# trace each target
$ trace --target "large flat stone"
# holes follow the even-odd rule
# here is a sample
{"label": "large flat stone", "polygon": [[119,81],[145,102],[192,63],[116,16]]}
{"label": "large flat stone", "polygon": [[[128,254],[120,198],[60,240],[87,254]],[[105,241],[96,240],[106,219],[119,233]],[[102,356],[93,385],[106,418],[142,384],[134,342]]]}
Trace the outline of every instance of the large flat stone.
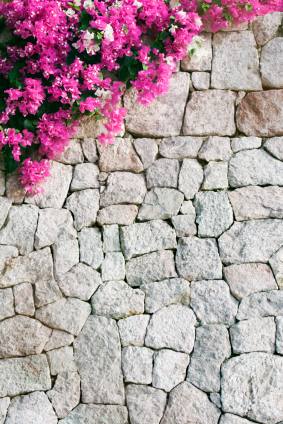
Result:
{"label": "large flat stone", "polygon": [[102,194],[100,200],[100,206],[103,207],[123,203],[141,204],[143,200],[146,193],[146,188],[144,176],[126,172],[112,172],[107,181],[107,186],[105,190]]}
{"label": "large flat stone", "polygon": [[167,219],[175,215],[177,215],[181,207],[185,195],[174,189],[166,188],[154,188],[146,194],[144,201],[139,211],[138,218],[141,221],[159,219]]}
{"label": "large flat stone", "polygon": [[129,132],[137,135],[146,137],[150,136],[155,137],[164,137],[168,136],[179,135],[182,127],[183,114],[185,107],[189,91],[189,75],[186,73],[175,73],[171,79],[169,92],[159,97],[153,102],[150,105],[144,106],[138,103],[135,93],[131,90],[125,95],[125,106],[128,111],[126,119],[126,128]]}
{"label": "large flat stone", "polygon": [[262,80],[264,87],[271,88],[283,88],[283,37],[277,37],[268,42],[261,50],[261,59],[260,63],[261,69]]}
{"label": "large flat stone", "polygon": [[129,411],[129,415],[131,424],[159,424],[164,412],[165,407],[166,403],[166,393],[161,390],[156,389],[148,386],[140,385],[128,385],[126,391],[127,404]]}
{"label": "large flat stone", "polygon": [[252,23],[252,29],[254,33],[257,44],[261,46],[265,44],[275,36],[280,25],[281,24],[283,15],[279,12],[274,12],[262,16],[258,16]]}
{"label": "large flat stone", "polygon": [[80,423],[89,424],[95,423],[96,424],[128,424],[128,415],[126,406],[106,405],[91,405],[79,404],[67,417],[60,421],[60,424],[76,424]]}
{"label": "large flat stone", "polygon": [[283,90],[270,90],[266,91],[263,91],[248,93],[240,103],[237,109],[236,117],[237,123],[237,128],[246,135],[251,136],[257,136],[270,137],[283,135]]}
{"label": "large flat stone", "polygon": [[82,331],[74,343],[75,360],[77,364],[81,380],[82,401],[85,403],[110,404],[124,404],[124,390],[122,373],[121,368],[121,348],[118,330],[117,326],[114,320],[104,317],[90,316]]}
{"label": "large flat stone", "polygon": [[279,316],[283,315],[283,290],[275,290],[273,291],[254,293],[247,297],[242,300],[239,306],[237,317],[238,320],[244,320],[257,317]]}
{"label": "large flat stone", "polygon": [[123,171],[129,171],[137,173],[143,171],[143,165],[137,154],[134,149],[132,140],[129,138],[116,138],[115,143],[110,145],[106,145],[98,144],[99,158],[99,165],[100,171],[104,172]]}
{"label": "large flat stone", "polygon": [[74,217],[74,222],[75,228],[79,231],[84,227],[88,227],[94,225],[96,221],[97,214],[99,207],[99,200],[100,198],[98,189],[87,189],[85,190],[77,191],[69,196],[66,202],[66,208],[71,211]]}
{"label": "large flat stone", "polygon": [[273,317],[266,317],[264,318],[255,318],[241,321],[230,327],[230,335],[232,348],[234,353],[237,354],[260,351],[258,352],[269,352],[273,353],[275,349],[275,341],[276,329],[275,322]]}

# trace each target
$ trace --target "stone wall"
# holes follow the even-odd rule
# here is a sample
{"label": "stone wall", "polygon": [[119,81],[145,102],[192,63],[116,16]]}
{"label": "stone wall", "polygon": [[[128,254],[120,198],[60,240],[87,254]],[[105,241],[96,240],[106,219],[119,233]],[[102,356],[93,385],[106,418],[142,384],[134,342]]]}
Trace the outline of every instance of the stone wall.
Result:
{"label": "stone wall", "polygon": [[95,137],[97,129],[92,121],[84,121],[78,137],[62,157],[52,164],[52,176],[46,184],[44,194],[25,199],[14,178],[0,174],[0,392],[0,424],[238,424],[277,424],[283,421],[283,289],[283,216],[283,40],[280,26],[282,15],[275,14],[259,19],[248,29],[204,35],[202,45],[190,61],[185,61],[172,80],[170,91],[146,110],[137,104],[132,92],[124,99],[129,112],[125,125],[125,134],[112,147],[96,146]]}

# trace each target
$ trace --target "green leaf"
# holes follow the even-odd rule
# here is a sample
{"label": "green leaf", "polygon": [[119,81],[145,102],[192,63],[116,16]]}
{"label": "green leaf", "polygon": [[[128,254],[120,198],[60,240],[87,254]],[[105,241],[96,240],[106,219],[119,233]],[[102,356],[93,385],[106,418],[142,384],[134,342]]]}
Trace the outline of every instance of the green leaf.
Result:
{"label": "green leaf", "polygon": [[89,28],[90,20],[91,22],[92,18],[84,9],[81,14],[80,21],[80,28],[81,30],[85,30]]}
{"label": "green leaf", "polygon": [[21,70],[25,65],[25,60],[20,60],[15,64],[13,68],[8,74],[8,79],[12,87],[18,88],[19,89],[23,88],[23,85],[20,78],[21,78]]}

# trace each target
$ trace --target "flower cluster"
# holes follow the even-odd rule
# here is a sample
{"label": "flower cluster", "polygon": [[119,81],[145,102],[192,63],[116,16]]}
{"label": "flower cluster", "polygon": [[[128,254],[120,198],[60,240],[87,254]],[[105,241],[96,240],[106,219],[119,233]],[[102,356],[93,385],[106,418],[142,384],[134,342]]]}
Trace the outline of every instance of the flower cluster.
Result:
{"label": "flower cluster", "polygon": [[8,172],[19,168],[21,182],[28,193],[36,193],[42,180],[48,176],[48,161],[64,151],[70,139],[75,133],[78,119],[83,114],[102,120],[104,130],[98,138],[103,143],[112,143],[116,134],[120,132],[126,111],[121,105],[121,99],[125,89],[132,86],[137,91],[139,101],[146,105],[168,89],[169,81],[178,61],[186,56],[190,42],[203,29],[203,23],[214,31],[226,27],[231,22],[237,23],[251,19],[256,15],[279,9],[278,2],[283,0],[183,0],[14,0],[8,1],[0,0],[0,150],[3,154]]}

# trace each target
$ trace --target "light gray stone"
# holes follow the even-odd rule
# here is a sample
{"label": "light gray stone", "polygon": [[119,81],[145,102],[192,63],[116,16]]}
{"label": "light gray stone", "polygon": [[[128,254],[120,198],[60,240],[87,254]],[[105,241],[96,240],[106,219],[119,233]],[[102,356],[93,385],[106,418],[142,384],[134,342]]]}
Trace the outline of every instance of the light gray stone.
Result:
{"label": "light gray stone", "polygon": [[74,340],[74,336],[68,333],[61,330],[52,330],[52,333],[48,341],[44,347],[44,350],[47,351],[57,349],[66,346],[71,345]]}
{"label": "light gray stone", "polygon": [[97,289],[102,282],[99,273],[90,267],[82,263],[76,265],[60,279],[58,281],[59,286],[64,295],[68,297],[74,297],[83,300],[89,300],[90,298]]}
{"label": "light gray stone", "polygon": [[0,399],[0,424],[4,424],[8,408],[10,403],[10,399],[7,397]]}
{"label": "light gray stone", "polygon": [[238,312],[237,317],[238,320],[250,319],[251,318],[271,316],[283,315],[283,294],[282,290],[275,290],[273,291],[254,293],[249,296],[244,298],[240,303]]}
{"label": "light gray stone", "polygon": [[93,313],[97,315],[102,315],[113,318],[118,319],[124,318],[132,315],[139,314],[144,312],[144,293],[138,289],[135,290],[123,281],[111,281],[101,285],[92,297],[91,301],[92,305]]}
{"label": "light gray stone", "polygon": [[212,55],[212,51],[211,34],[205,33],[201,37],[197,37],[190,46],[190,51],[194,50],[192,54],[188,53],[187,57],[181,62],[181,66],[182,70],[189,71],[210,71],[211,69]]}
{"label": "light gray stone", "polygon": [[265,352],[274,352],[275,348],[275,338],[276,328],[274,318],[270,317],[264,318],[255,318],[243,321],[241,321],[234,325],[230,327],[230,335],[232,348],[234,353],[238,354],[258,351]]}
{"label": "light gray stone", "polygon": [[155,160],[158,153],[158,141],[153,139],[141,138],[140,139],[136,139],[133,141],[135,149],[140,157],[143,164],[144,169],[147,169]]}
{"label": "light gray stone", "polygon": [[218,237],[232,225],[233,221],[233,211],[231,207],[227,193],[223,192],[206,192],[202,193],[197,193],[195,200],[196,220],[198,227],[198,235],[201,237]]}
{"label": "light gray stone", "polygon": [[183,114],[185,107],[189,91],[189,84],[190,78],[187,73],[178,72],[180,73],[175,73],[171,79],[169,89],[167,93],[160,96],[149,105],[145,106],[141,105],[137,100],[136,94],[134,90],[129,90],[126,94],[124,100],[125,106],[128,112],[126,119],[126,129],[131,133],[144,137],[162,137],[179,135],[182,127]]}
{"label": "light gray stone", "polygon": [[67,417],[60,421],[60,424],[77,424],[81,422],[85,424],[93,424],[91,423],[100,424],[128,424],[128,415],[126,406],[106,405],[91,405],[79,404]]}
{"label": "light gray stone", "polygon": [[36,308],[52,303],[62,298],[62,294],[60,290],[56,281],[52,279],[50,280],[41,280],[36,282],[34,286],[34,299]]}
{"label": "light gray stone", "polygon": [[144,177],[143,175],[135,174],[127,172],[112,172],[108,178],[106,190],[102,194],[100,199],[100,203],[101,207],[104,207],[121,203],[141,204],[143,200],[146,193],[146,187]]}
{"label": "light gray stone", "polygon": [[187,367],[189,363],[189,355],[187,354],[167,349],[163,349],[155,353],[152,383],[153,387],[165,390],[167,392],[169,392],[177,385],[185,380]]}
{"label": "light gray stone", "polygon": [[130,225],[134,222],[136,217],[138,213],[138,207],[135,205],[112,205],[99,210],[97,217],[97,223],[100,225],[110,225],[114,224],[123,225]]}
{"label": "light gray stone", "polygon": [[50,372],[52,376],[57,375],[63,372],[71,371],[72,372],[76,371],[77,369],[75,362],[74,363],[73,347],[67,346],[56,349],[47,352],[47,356],[50,368]]}
{"label": "light gray stone", "polygon": [[45,324],[52,328],[66,331],[72,334],[77,335],[79,334],[89,315],[91,311],[90,305],[89,304],[78,299],[72,298],[67,299],[63,298],[53,303],[43,307],[39,308],[36,312],[36,318]]}
{"label": "light gray stone", "polygon": [[206,394],[192,385],[186,382],[183,382],[170,392],[168,404],[163,419],[161,420],[161,424],[171,424],[175,423],[182,424],[186,424],[190,422],[197,424],[217,424],[220,414],[220,412],[214,404],[210,402]]}
{"label": "light gray stone", "polygon": [[63,372],[58,375],[55,383],[52,390],[48,391],[47,394],[58,417],[63,418],[67,416],[79,403],[80,399],[80,380],[79,376],[77,372]]}
{"label": "light gray stone", "polygon": [[256,220],[241,222],[235,222],[232,227],[219,238],[219,248],[222,261],[226,264],[256,262],[267,262],[272,254],[277,251],[283,242],[283,224],[282,220],[274,219],[267,219],[265,220]]}
{"label": "light gray stone", "polygon": [[229,359],[222,367],[222,389],[221,391],[223,410],[243,417],[247,417],[258,422],[262,422],[270,424],[274,424],[282,421],[283,417],[283,405],[281,401],[283,389],[283,358],[278,356],[265,353],[250,353]]}
{"label": "light gray stone", "polygon": [[185,200],[183,203],[181,208],[180,211],[182,214],[189,215],[195,219],[195,209],[191,200]]}
{"label": "light gray stone", "polygon": [[143,346],[147,328],[150,317],[150,315],[137,315],[135,316],[131,316],[127,318],[118,321],[118,325],[120,336],[122,346],[124,347],[132,345],[133,346]]}
{"label": "light gray stone", "polygon": [[173,215],[177,215],[179,211],[185,195],[174,189],[166,188],[154,188],[146,194],[144,201],[139,211],[138,218],[141,221],[159,219],[167,219],[173,216]]}
{"label": "light gray stone", "polygon": [[100,154],[99,163],[99,167],[102,172],[125,171],[129,171],[133,172],[138,173],[143,171],[143,165],[136,152],[133,146],[133,141],[129,138],[116,138],[115,143],[106,145],[98,144],[99,156]]}
{"label": "light gray stone", "polygon": [[141,288],[145,293],[145,311],[149,313],[154,313],[163,307],[168,306],[172,304],[176,304],[180,303],[184,305],[189,305],[190,301],[190,283],[184,279],[178,278],[173,278],[171,279],[165,280],[158,282],[147,282],[142,285]]}
{"label": "light gray stone", "polygon": [[282,316],[276,318],[276,352],[282,355],[283,355],[283,318]]}
{"label": "light gray stone", "polygon": [[96,221],[97,214],[99,207],[99,201],[100,197],[99,195],[99,191],[95,189],[88,189],[86,190],[78,191],[69,196],[66,202],[66,207],[73,213],[74,217],[74,222],[75,228],[79,231],[84,227],[88,227],[94,225]]}
{"label": "light gray stone", "polygon": [[45,355],[34,355],[24,358],[13,358],[0,360],[0,370],[1,374],[0,385],[0,397],[11,396],[15,396],[24,393],[39,390],[49,390],[51,387],[51,382],[48,363]]}
{"label": "light gray stone", "polygon": [[280,25],[282,21],[283,14],[279,12],[273,12],[262,16],[258,16],[252,23],[252,28],[256,41],[259,46],[263,45],[270,40],[275,36]]}
{"label": "light gray stone", "polygon": [[38,321],[28,317],[18,315],[0,322],[0,358],[23,356],[39,354],[43,351],[43,349],[51,334],[51,330],[43,325]]}
{"label": "light gray stone", "polygon": [[148,188],[157,187],[171,187],[176,188],[178,183],[179,168],[179,164],[178,160],[174,159],[161,158],[157,160],[147,169],[146,174],[146,180]]}
{"label": "light gray stone", "polygon": [[24,255],[29,253],[33,251],[34,235],[36,230],[38,215],[38,210],[35,206],[29,205],[24,205],[20,206],[12,206],[9,211],[9,213],[4,225],[0,231],[0,244],[5,245],[12,245],[18,248],[20,254]]}
{"label": "light gray stone", "polygon": [[159,424],[164,412],[165,407],[166,403],[166,394],[161,390],[156,389],[151,387],[140,385],[133,385],[131,384],[127,386],[126,391],[127,405],[128,407],[130,420],[131,424]]}
{"label": "light gray stone", "polygon": [[221,409],[222,405],[221,404],[221,397],[219,393],[210,393],[209,398],[212,403],[218,408]]}
{"label": "light gray stone", "polygon": [[8,265],[3,269],[1,278],[0,279],[0,287],[6,287],[13,286],[17,284],[26,282],[35,283],[38,281],[47,281],[53,279],[53,265],[52,256],[49,248],[46,248],[39,251],[30,253],[29,255],[16,257],[9,260]]}
{"label": "light gray stone", "polygon": [[45,393],[41,392],[37,392],[26,395],[13,398],[11,401],[6,419],[6,424],[16,424],[20,423],[31,424],[57,424],[57,418],[51,404],[48,399]]}
{"label": "light gray stone", "polygon": [[196,328],[196,338],[193,352],[190,361],[187,380],[195,386],[206,392],[219,392],[220,388],[220,371],[222,363],[231,356],[231,349],[228,331],[224,325],[209,325]]}
{"label": "light gray stone", "polygon": [[205,166],[204,171],[204,179],[202,187],[203,190],[208,190],[227,189],[228,187],[228,163],[226,162],[210,162]]}
{"label": "light gray stone", "polygon": [[191,309],[186,306],[180,305],[171,305],[161,309],[154,314],[153,314],[148,326],[145,342],[146,346],[156,349],[167,348],[187,353],[192,351],[194,343],[196,319],[194,314]]}
{"label": "light gray stone", "polygon": [[113,225],[107,225],[103,226],[103,248],[104,252],[118,252],[121,250],[120,245],[119,226],[116,224]]}
{"label": "light gray stone", "polygon": [[186,199],[192,199],[199,190],[203,180],[203,171],[202,167],[199,162],[195,159],[184,159],[183,163],[180,171],[178,189],[184,193]]}
{"label": "light gray stone", "polygon": [[193,282],[191,285],[191,306],[199,320],[204,324],[209,324],[222,323],[227,325],[232,324],[235,320],[238,308],[238,302],[230,295],[229,287],[225,281],[221,280],[212,280],[208,281],[203,281]]}
{"label": "light gray stone", "polygon": [[36,249],[40,249],[51,245],[56,242],[59,236],[63,234],[69,234],[75,238],[76,234],[73,224],[73,219],[71,214],[68,210],[64,209],[44,208],[46,209],[40,209],[39,212],[37,228],[35,235],[34,245]]}
{"label": "light gray stone", "polygon": [[5,223],[7,217],[11,206],[12,204],[11,200],[10,200],[5,197],[0,197],[0,228],[2,228]]}
{"label": "light gray stone", "polygon": [[79,239],[80,251],[80,261],[96,269],[102,264],[103,260],[103,252],[100,229],[96,228],[84,228],[78,235]]}
{"label": "light gray stone", "polygon": [[211,161],[225,161],[229,160],[232,154],[230,143],[230,139],[227,137],[210,136],[203,144],[198,154],[199,158],[208,162]]}
{"label": "light gray stone", "polygon": [[[4,271],[5,266],[9,263],[11,259],[17,257],[19,253],[17,248],[13,246],[6,246],[0,245],[0,273]],[[1,277],[0,279],[0,287],[1,285]]]}
{"label": "light gray stone", "polygon": [[263,86],[269,88],[283,88],[283,37],[277,37],[265,44],[261,51],[261,61],[260,59],[261,73]]}
{"label": "light gray stone", "polygon": [[93,163],[97,161],[98,159],[98,154],[96,144],[96,140],[93,138],[89,138],[85,137],[82,141],[82,148],[84,155],[88,162],[92,162]]}
{"label": "light gray stone", "polygon": [[99,175],[99,170],[98,166],[92,163],[82,163],[84,164],[79,164],[75,166],[72,180],[71,185],[71,191],[83,190],[88,189],[99,188],[100,184],[98,179]]}
{"label": "light gray stone", "polygon": [[13,290],[15,306],[15,312],[22,315],[33,316],[35,312],[35,308],[33,294],[33,289],[31,284],[29,283],[23,283],[16,286],[14,286]]}
{"label": "light gray stone", "polygon": [[237,109],[236,118],[237,126],[238,130],[248,136],[270,137],[275,136],[283,136],[283,90],[267,90],[265,91],[261,91],[248,93],[241,101]]}
{"label": "light gray stone", "polygon": [[209,89],[210,85],[210,74],[207,72],[193,72],[192,75],[192,81],[193,87],[197,90],[205,90]]}
{"label": "light gray stone", "polygon": [[[6,318],[11,317],[16,314],[15,313],[14,308],[14,302],[13,291],[10,287],[5,289],[1,289],[0,292],[0,321]],[[1,322],[0,324],[0,330],[1,328]],[[0,352],[1,350],[1,345],[0,347]]]}
{"label": "light gray stone", "polygon": [[251,219],[274,218],[283,218],[283,187],[273,186],[266,187],[252,186],[237,189],[228,193],[234,212],[236,220],[241,221]]}
{"label": "light gray stone", "polygon": [[102,281],[121,280],[125,279],[125,262],[123,254],[120,252],[112,252],[110,253],[106,253],[105,258],[102,264],[101,271],[102,277]]}
{"label": "light gray stone", "polygon": [[0,194],[2,197],[5,193],[5,175],[4,171],[0,170]]}
{"label": "light gray stone", "polygon": [[196,225],[195,222],[195,216],[191,215],[180,215],[176,216],[173,216],[171,220],[174,228],[176,232],[177,237],[184,237],[189,236],[196,235],[197,231]]}
{"label": "light gray stone", "polygon": [[269,263],[271,267],[277,283],[280,289],[283,289],[283,248],[280,248],[277,252],[273,254],[269,260]]}
{"label": "light gray stone", "polygon": [[75,165],[83,162],[84,158],[82,150],[81,143],[79,139],[72,139],[61,154],[56,155],[55,160],[62,163],[70,165]]}
{"label": "light gray stone", "polygon": [[172,251],[158,251],[135,258],[129,260],[126,264],[126,277],[128,284],[134,287],[140,286],[142,284],[148,282],[160,281],[166,278],[175,277],[176,275],[174,259],[174,255]]}
{"label": "light gray stone", "polygon": [[207,135],[230,136],[234,134],[236,130],[234,120],[234,111],[235,95],[232,91],[214,90],[206,90],[193,92],[191,98],[187,104],[183,128],[183,133],[186,135],[194,135],[203,136]]}
{"label": "light gray stone", "polygon": [[249,150],[240,152],[233,156],[229,164],[229,170],[228,177],[230,186],[234,187],[238,187],[252,185],[257,185],[261,186],[268,185],[283,185],[283,163],[273,157],[263,150],[254,149],[256,150]]}
{"label": "light gray stone", "polygon": [[78,263],[80,259],[78,239],[73,236],[69,234],[62,234],[52,246],[52,250],[54,263],[54,273],[56,278],[60,278],[74,266]]}
{"label": "light gray stone", "polygon": [[267,140],[264,145],[264,148],[270,153],[278,159],[283,161],[283,137],[275,137]]}
{"label": "light gray stone", "polygon": [[[81,379],[82,402],[87,403],[124,404],[124,390],[121,366],[121,351],[119,335],[117,326],[114,320],[108,318],[95,316],[91,316],[87,321],[82,331],[74,343],[75,359]],[[95,339],[95,343],[91,342]]]}
{"label": "light gray stone", "polygon": [[236,153],[240,151],[245,150],[260,148],[261,146],[261,142],[262,142],[261,138],[257,137],[249,136],[251,137],[245,137],[233,138],[231,141],[231,146],[234,153]]}
{"label": "light gray stone", "polygon": [[122,351],[122,367],[124,378],[125,383],[145,384],[151,384],[152,380],[153,356],[153,351],[145,347],[136,347],[131,346],[125,347]]}
{"label": "light gray stone", "polygon": [[178,243],[176,258],[176,264],[177,270],[180,276],[189,280],[216,279],[222,278],[222,266],[218,252],[216,241],[212,239],[199,239],[195,237],[189,237],[185,238],[181,238]]}
{"label": "light gray stone", "polygon": [[172,137],[166,138],[162,140],[159,147],[159,151],[160,155],[166,158],[177,159],[196,158],[199,151],[201,147],[203,142],[203,138],[201,137],[175,136],[177,137]]}
{"label": "light gray stone", "polygon": [[53,161],[51,164],[51,168],[50,175],[42,185],[43,192],[36,195],[25,199],[26,202],[34,204],[42,208],[55,208],[60,209],[63,205],[67,196],[72,177],[72,168],[70,165],[66,165]]}
{"label": "light gray stone", "polygon": [[124,227],[121,228],[121,246],[127,260],[135,256],[158,250],[176,248],[176,235],[174,231],[166,222],[159,220],[155,220],[147,223],[139,223]]}
{"label": "light gray stone", "polygon": [[271,270],[269,266],[265,264],[257,263],[246,263],[248,264],[231,265],[224,268],[224,274],[225,278],[229,285],[231,293],[238,299],[241,299],[251,294],[256,292],[267,291],[277,289],[277,285]]}
{"label": "light gray stone", "polygon": [[213,58],[212,65],[211,84],[213,88],[237,90],[261,90],[262,88],[259,70],[259,59],[254,36],[251,31],[242,31],[240,32],[230,32],[228,33],[220,32],[214,35],[213,42]]}
{"label": "light gray stone", "polygon": [[225,414],[223,415],[222,415],[220,420],[220,424],[249,424],[252,422],[248,420],[235,415],[229,414]]}

